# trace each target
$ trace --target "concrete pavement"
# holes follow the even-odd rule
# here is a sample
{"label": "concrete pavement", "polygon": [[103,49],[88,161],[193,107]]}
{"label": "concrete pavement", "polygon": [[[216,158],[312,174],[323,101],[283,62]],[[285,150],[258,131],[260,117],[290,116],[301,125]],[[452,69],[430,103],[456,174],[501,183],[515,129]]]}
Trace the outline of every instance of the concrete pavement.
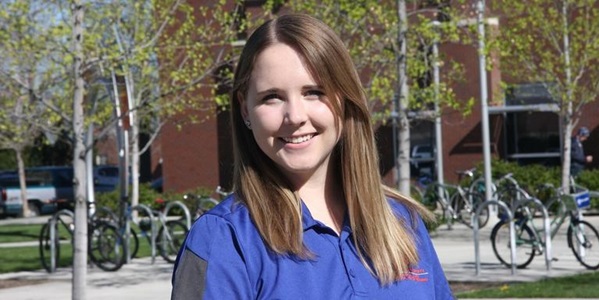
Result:
{"label": "concrete pavement", "polygon": [[[567,276],[589,271],[577,262],[567,244],[565,236],[566,230],[565,225],[553,241],[554,256],[557,260],[552,263],[552,269],[547,272],[543,256],[536,256],[527,269],[517,270],[515,275],[511,275],[511,270],[499,264],[493,253],[489,237],[492,225],[481,230],[480,237],[481,270],[477,275],[475,271],[474,247],[472,230],[463,225],[456,224],[452,230],[447,230],[447,226],[441,226],[433,236],[433,241],[449,281],[470,282],[486,281],[491,282],[516,282],[535,281],[545,278]],[[109,299],[148,300],[169,299],[171,288],[170,281],[172,265],[157,257],[154,265],[149,258],[136,259],[116,272],[106,272],[99,269],[90,267],[88,274],[87,299],[92,300]],[[64,268],[52,274],[41,271],[0,274],[0,280],[44,280],[39,284],[10,288],[0,289],[0,299],[23,300],[62,300],[71,298],[71,268]],[[599,229],[599,216],[589,216],[584,218],[595,226]]]}
{"label": "concrete pavement", "polygon": [[[157,257],[155,263],[151,264],[151,258],[134,259],[130,264],[125,265],[117,272],[106,272],[90,266],[88,273],[86,294],[89,300],[123,299],[132,300],[162,300],[170,298],[171,285],[170,284],[172,265]],[[0,289],[0,299],[15,300],[62,300],[71,299],[71,286],[72,270],[68,268],[59,268],[56,273],[49,274],[42,270],[30,272],[23,272],[0,274],[0,280],[46,280],[40,283],[11,288]]]}
{"label": "concrete pavement", "polygon": [[[433,241],[448,280],[462,282],[522,282],[537,281],[545,278],[569,276],[585,272],[594,272],[588,270],[577,261],[567,243],[567,223],[566,221],[552,241],[552,256],[555,260],[551,262],[551,269],[547,270],[543,255],[535,256],[531,264],[525,269],[517,269],[512,276],[511,269],[501,264],[494,254],[490,239],[491,230],[494,224],[490,224],[480,230],[479,235],[480,272],[476,275],[476,267],[474,239],[473,231],[465,226],[460,224],[454,225],[454,230],[449,230],[443,224],[433,236]],[[583,218],[599,229],[599,216],[586,216]],[[539,228],[543,228],[539,223]]]}

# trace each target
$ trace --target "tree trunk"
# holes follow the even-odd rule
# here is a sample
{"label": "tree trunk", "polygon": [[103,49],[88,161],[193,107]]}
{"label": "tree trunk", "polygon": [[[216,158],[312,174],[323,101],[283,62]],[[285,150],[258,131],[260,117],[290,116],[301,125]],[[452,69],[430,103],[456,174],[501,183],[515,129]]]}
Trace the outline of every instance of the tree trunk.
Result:
{"label": "tree trunk", "polygon": [[396,157],[398,169],[396,173],[398,177],[398,188],[401,193],[410,196],[410,133],[409,122],[406,111],[409,97],[409,92],[407,74],[407,63],[406,59],[407,55],[407,39],[408,24],[406,6],[405,0],[398,0],[398,16],[399,30],[398,41],[399,47],[398,70],[398,87],[399,91],[398,108],[398,112],[397,116],[399,125],[398,136],[398,157]]}
{"label": "tree trunk", "polygon": [[[137,110],[141,101],[137,101],[135,95],[135,86],[131,70],[129,70],[125,76],[126,80],[127,95],[129,106],[129,112],[128,110],[130,125],[130,146],[129,150],[130,156],[130,165],[131,187],[130,196],[131,202],[131,206],[135,206],[139,204],[139,167],[140,163],[139,152],[139,134],[140,130]],[[136,217],[136,212],[134,212],[134,217]]]}
{"label": "tree trunk", "polygon": [[140,165],[139,144],[139,123],[137,119],[137,114],[133,113],[134,117],[131,118],[131,131],[130,158],[132,186],[131,189],[131,205],[134,206],[139,204],[139,169]]}
{"label": "tree trunk", "polygon": [[563,55],[565,67],[566,79],[565,77],[566,98],[561,100],[563,106],[564,100],[567,105],[565,112],[562,106],[561,114],[564,125],[564,148],[562,162],[562,183],[561,181],[562,190],[566,193],[570,192],[570,185],[571,145],[571,139],[572,131],[574,126],[573,121],[573,87],[570,57],[569,27],[568,18],[568,1],[562,1],[562,18],[563,22],[562,26],[563,50]]}
{"label": "tree trunk", "polygon": [[73,74],[75,83],[73,105],[73,123],[74,145],[73,161],[74,177],[75,221],[72,287],[72,300],[86,300],[87,265],[87,234],[88,230],[87,225],[87,214],[86,187],[87,184],[85,158],[84,129],[84,113],[83,109],[84,91],[84,81],[82,72],[83,54],[83,24],[84,12],[81,0],[74,0],[72,5],[73,19],[73,45],[74,61]]}
{"label": "tree trunk", "polygon": [[22,154],[23,153],[23,149],[19,147],[14,148],[15,153],[18,167],[18,174],[19,180],[20,190],[22,205],[22,209],[21,213],[22,217],[27,217],[30,215],[30,211],[28,205],[27,193],[26,180],[25,167]]}
{"label": "tree trunk", "polygon": [[[564,120],[563,133],[564,139],[563,144],[562,175],[561,184],[563,191],[569,192],[570,186],[570,175],[571,157],[572,139],[573,123],[569,120]],[[571,103],[568,105],[571,106]]]}

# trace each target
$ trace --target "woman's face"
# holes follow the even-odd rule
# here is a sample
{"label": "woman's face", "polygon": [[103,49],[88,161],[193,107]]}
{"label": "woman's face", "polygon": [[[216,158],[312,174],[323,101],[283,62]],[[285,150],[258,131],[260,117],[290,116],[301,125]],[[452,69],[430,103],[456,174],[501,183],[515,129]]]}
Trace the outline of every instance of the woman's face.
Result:
{"label": "woman's face", "polygon": [[246,97],[241,103],[243,118],[251,122],[251,130],[258,145],[267,156],[272,159],[291,181],[304,180],[318,174],[326,176],[331,154],[340,137],[341,125],[331,109],[330,99],[324,94],[324,90],[311,76],[301,58],[295,50],[283,43],[277,43],[268,47],[259,54],[255,62]]}

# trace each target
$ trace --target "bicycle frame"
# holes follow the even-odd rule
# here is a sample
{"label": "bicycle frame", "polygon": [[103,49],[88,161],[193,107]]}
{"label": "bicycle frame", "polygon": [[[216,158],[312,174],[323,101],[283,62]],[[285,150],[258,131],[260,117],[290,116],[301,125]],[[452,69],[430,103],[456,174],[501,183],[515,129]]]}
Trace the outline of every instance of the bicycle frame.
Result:
{"label": "bicycle frame", "polygon": [[[533,239],[530,241],[520,240],[518,242],[530,244],[534,250],[545,254],[547,270],[550,270],[551,266],[551,242],[557,234],[567,219],[570,219],[569,226],[577,224],[578,217],[576,211],[566,209],[562,206],[559,207],[557,215],[549,220],[549,223],[545,222],[542,230],[535,224],[533,215],[530,211],[525,202],[534,200],[533,199],[521,201],[518,205],[517,210],[520,206],[524,206],[525,213],[516,217],[516,223],[527,224],[532,230]],[[543,217],[545,218],[549,218],[547,211],[544,208]],[[558,204],[562,204],[561,195],[556,198]],[[545,240],[541,237],[543,231],[545,231]],[[536,199],[538,204],[544,207],[541,202]]]}

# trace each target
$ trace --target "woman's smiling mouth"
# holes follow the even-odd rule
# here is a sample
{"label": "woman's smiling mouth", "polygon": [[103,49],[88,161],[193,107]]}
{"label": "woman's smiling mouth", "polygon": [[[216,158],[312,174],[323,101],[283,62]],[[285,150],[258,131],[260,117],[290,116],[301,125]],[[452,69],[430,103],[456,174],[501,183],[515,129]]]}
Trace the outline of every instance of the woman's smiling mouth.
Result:
{"label": "woman's smiling mouth", "polygon": [[310,134],[306,135],[293,137],[285,137],[281,138],[284,142],[293,144],[297,144],[305,142],[313,138],[316,134]]}

